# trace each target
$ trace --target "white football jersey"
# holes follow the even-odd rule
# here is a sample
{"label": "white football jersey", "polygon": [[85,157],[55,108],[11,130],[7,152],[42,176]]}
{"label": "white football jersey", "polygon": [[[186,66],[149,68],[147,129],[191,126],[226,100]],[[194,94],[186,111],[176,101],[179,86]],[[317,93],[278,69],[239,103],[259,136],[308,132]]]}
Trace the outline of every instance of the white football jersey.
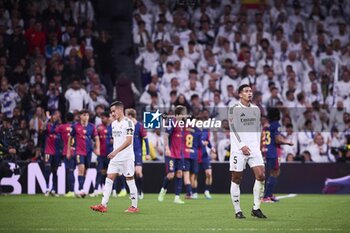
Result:
{"label": "white football jersey", "polygon": [[229,112],[228,114],[230,126],[231,151],[237,152],[241,152],[241,148],[244,146],[248,146],[252,152],[260,152],[261,130],[261,125],[260,110],[256,105],[250,104],[248,108],[239,102],[239,103],[229,108]]}
{"label": "white football jersey", "polygon": [[[121,146],[125,141],[127,136],[129,136],[133,137],[134,133],[134,125],[132,121],[126,117],[125,117],[120,121],[116,120],[112,122],[111,127],[112,125],[113,146],[113,150],[115,150]],[[127,147],[120,152],[111,160],[116,161],[134,160],[133,140],[132,138],[132,143]]]}

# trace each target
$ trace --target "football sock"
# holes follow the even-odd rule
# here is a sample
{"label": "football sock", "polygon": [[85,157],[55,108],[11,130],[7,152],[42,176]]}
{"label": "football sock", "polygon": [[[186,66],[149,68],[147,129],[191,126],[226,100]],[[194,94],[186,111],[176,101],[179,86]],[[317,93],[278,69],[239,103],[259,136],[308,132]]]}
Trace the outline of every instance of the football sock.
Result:
{"label": "football sock", "polygon": [[138,197],[137,188],[135,182],[135,181],[133,178],[132,180],[128,180],[126,181],[130,191],[130,197],[132,204],[133,207],[137,208],[138,202]]}
{"label": "football sock", "polygon": [[264,187],[265,183],[266,182],[262,181],[255,180],[254,187],[253,186],[254,203],[253,209],[255,210],[260,209],[261,199],[262,196],[264,192]]}
{"label": "football sock", "polygon": [[192,192],[192,188],[190,184],[187,184],[186,187],[186,194],[187,196],[191,196]]}
{"label": "football sock", "polygon": [[197,193],[197,188],[192,187],[192,191],[193,193]]}
{"label": "football sock", "polygon": [[70,192],[74,192],[74,188],[75,178],[73,169],[69,169],[68,172],[68,178],[69,190]]}
{"label": "football sock", "polygon": [[[113,190],[117,190],[117,189],[118,180],[117,182],[118,178],[117,177],[114,181],[113,186]],[[107,180],[107,177],[106,178]]]}
{"label": "football sock", "polygon": [[162,187],[166,190],[168,185],[170,182],[170,181],[166,175],[163,180],[163,186]]}
{"label": "football sock", "polygon": [[113,185],[113,180],[112,180],[107,177],[106,179],[104,188],[103,192],[103,196],[101,204],[105,206],[107,206],[112,189]]}
{"label": "football sock", "polygon": [[120,181],[121,189],[126,189],[126,180],[124,176],[120,176]]}
{"label": "football sock", "polygon": [[143,181],[143,177],[138,177],[137,179],[136,177],[136,181],[135,179],[137,188],[139,194],[141,194],[143,190],[142,187]]}
{"label": "football sock", "polygon": [[83,190],[84,180],[85,182],[85,177],[83,176],[78,176],[79,188],[79,190]]}
{"label": "football sock", "polygon": [[98,190],[98,188],[101,182],[101,176],[102,176],[100,172],[97,172],[96,176],[95,185],[94,189],[97,190]]}
{"label": "football sock", "polygon": [[181,178],[175,177],[175,195],[180,195],[182,188],[182,176]]}
{"label": "football sock", "polygon": [[44,170],[45,182],[46,180],[46,187],[48,191],[49,189],[50,176],[51,170],[51,166],[49,165],[45,165]]}
{"label": "football sock", "polygon": [[205,185],[205,191],[210,191],[211,185]]}
{"label": "football sock", "polygon": [[239,185],[231,181],[231,186],[230,190],[231,198],[235,211],[235,213],[237,213],[241,211],[240,204],[240,189]]}
{"label": "football sock", "polygon": [[267,198],[267,197],[271,197],[273,193],[274,187],[275,187],[277,182],[277,178],[273,176],[270,176],[267,181],[265,193],[264,197]]}
{"label": "football sock", "polygon": [[57,168],[56,168],[52,170],[53,178],[53,185],[52,189],[57,193],[58,192],[57,187],[58,176],[57,175]]}

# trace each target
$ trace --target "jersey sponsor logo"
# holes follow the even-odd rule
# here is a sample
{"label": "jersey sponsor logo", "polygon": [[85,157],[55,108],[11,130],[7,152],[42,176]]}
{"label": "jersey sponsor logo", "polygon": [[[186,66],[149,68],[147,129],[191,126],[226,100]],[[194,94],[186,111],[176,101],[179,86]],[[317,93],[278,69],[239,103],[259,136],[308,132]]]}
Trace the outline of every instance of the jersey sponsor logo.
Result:
{"label": "jersey sponsor logo", "polygon": [[257,120],[256,118],[242,118],[240,119],[241,123],[243,123],[244,126],[250,125],[254,125]]}

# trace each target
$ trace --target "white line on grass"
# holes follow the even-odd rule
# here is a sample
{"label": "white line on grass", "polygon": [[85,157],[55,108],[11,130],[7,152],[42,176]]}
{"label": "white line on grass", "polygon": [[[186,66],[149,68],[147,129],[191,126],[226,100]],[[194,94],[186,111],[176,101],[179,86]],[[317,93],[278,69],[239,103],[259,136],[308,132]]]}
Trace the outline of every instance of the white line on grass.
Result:
{"label": "white line on grass", "polygon": [[[176,231],[174,232],[186,231],[186,232],[190,231],[199,232],[197,231],[212,232],[234,231],[261,232],[259,231],[269,232],[273,231],[278,232],[294,231],[297,232],[320,231],[328,232],[329,231],[344,231],[344,229],[326,228],[201,228],[197,229],[183,228],[167,228],[166,231]],[[46,231],[69,232],[84,232],[113,231],[122,231],[120,232],[128,231],[130,232],[141,231],[164,232],[165,228],[19,228],[13,227],[15,228],[0,228],[0,231],[12,232],[23,231],[48,232]]]}

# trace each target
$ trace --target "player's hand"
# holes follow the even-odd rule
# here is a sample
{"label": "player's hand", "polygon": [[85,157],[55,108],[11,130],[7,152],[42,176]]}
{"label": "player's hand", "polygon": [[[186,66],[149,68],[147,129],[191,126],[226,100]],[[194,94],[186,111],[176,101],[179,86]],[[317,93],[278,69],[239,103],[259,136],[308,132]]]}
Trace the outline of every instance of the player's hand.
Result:
{"label": "player's hand", "polygon": [[170,156],[171,152],[170,154],[170,150],[169,147],[166,147],[165,150],[165,156]]}
{"label": "player's hand", "polygon": [[210,143],[208,141],[204,141],[203,139],[202,143],[205,147],[206,146]]}
{"label": "player's hand", "polygon": [[213,146],[211,149],[211,152],[216,154],[216,150]]}
{"label": "player's hand", "polygon": [[112,159],[118,154],[115,152],[110,152],[112,153],[108,154],[107,158]]}
{"label": "player's hand", "polygon": [[243,153],[243,154],[247,156],[251,154],[251,151],[249,147],[247,146],[243,146],[241,149]]}
{"label": "player's hand", "polygon": [[151,160],[151,156],[149,155],[145,155],[145,159],[148,161]]}
{"label": "player's hand", "polygon": [[288,144],[286,145],[293,146],[294,144],[294,143],[290,141],[286,143]]}

